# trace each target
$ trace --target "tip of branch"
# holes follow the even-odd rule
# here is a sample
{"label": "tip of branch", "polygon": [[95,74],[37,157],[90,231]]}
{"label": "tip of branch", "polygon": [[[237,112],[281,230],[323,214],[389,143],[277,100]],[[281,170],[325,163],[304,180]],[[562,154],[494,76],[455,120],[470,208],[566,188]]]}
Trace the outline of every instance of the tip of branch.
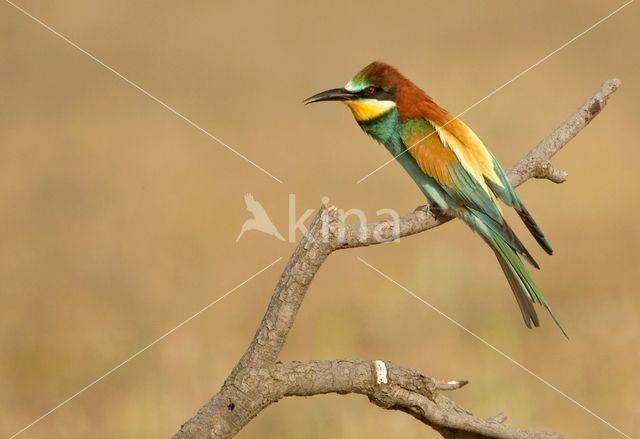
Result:
{"label": "tip of branch", "polygon": [[622,82],[619,78],[612,78],[604,82],[603,87],[609,88],[613,91],[617,90],[620,86]]}
{"label": "tip of branch", "polygon": [[452,380],[450,381],[446,381],[438,382],[436,386],[437,390],[456,390],[461,388],[468,384],[468,380]]}
{"label": "tip of branch", "polygon": [[548,162],[538,165],[538,168],[534,170],[533,175],[535,178],[542,179],[547,179],[557,184],[563,183],[568,177],[568,173],[565,171],[554,167]]}

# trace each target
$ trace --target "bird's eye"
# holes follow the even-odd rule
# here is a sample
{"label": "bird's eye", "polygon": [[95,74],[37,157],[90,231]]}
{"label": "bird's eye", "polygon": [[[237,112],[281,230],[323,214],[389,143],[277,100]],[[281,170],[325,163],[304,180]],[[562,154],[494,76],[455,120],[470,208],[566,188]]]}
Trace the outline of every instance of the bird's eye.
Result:
{"label": "bird's eye", "polygon": [[368,87],[364,90],[364,95],[368,96],[372,96],[377,92],[377,88],[372,86]]}

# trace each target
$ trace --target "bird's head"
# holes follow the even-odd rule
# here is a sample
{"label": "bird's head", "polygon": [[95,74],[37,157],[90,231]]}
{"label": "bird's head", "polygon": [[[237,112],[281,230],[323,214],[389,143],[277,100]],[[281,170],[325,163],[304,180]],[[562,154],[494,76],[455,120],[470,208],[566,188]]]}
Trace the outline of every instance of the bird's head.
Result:
{"label": "bird's head", "polygon": [[342,101],[350,108],[357,122],[367,122],[378,118],[388,113],[396,107],[398,95],[402,85],[406,80],[393,66],[380,62],[373,62],[359,72],[342,88],[330,89],[309,97],[302,102],[306,104],[323,101]]}

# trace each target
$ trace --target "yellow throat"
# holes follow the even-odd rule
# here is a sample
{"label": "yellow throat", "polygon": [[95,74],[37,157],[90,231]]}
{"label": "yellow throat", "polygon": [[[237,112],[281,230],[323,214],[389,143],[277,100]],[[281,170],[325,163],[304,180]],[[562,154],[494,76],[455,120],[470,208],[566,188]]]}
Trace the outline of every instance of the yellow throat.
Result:
{"label": "yellow throat", "polygon": [[390,110],[396,106],[395,102],[388,100],[366,99],[357,99],[355,100],[348,100],[344,102],[351,110],[356,120],[360,122],[371,120],[377,118]]}

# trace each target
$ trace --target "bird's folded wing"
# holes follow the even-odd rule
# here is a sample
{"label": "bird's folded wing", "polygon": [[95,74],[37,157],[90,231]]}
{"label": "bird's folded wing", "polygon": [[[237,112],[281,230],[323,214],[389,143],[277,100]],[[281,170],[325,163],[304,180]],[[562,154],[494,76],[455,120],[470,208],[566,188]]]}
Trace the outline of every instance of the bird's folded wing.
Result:
{"label": "bird's folded wing", "polygon": [[515,251],[521,254],[534,266],[539,266],[505,221],[497,202],[493,187],[502,188],[500,180],[493,167],[493,158],[482,144],[469,147],[448,131],[425,118],[415,118],[404,121],[401,131],[402,140],[411,155],[416,161],[421,170],[434,179],[462,210],[457,213],[464,220],[470,214],[503,239]]}
{"label": "bird's folded wing", "polygon": [[485,158],[465,145],[449,131],[424,118],[413,118],[403,123],[401,133],[404,144],[423,172],[435,179],[452,198],[462,205],[482,212],[498,223],[503,223],[502,215],[498,206],[495,201],[495,195],[492,189],[485,180],[486,176],[495,177],[496,184],[500,184],[500,180],[491,167],[487,166]]}

